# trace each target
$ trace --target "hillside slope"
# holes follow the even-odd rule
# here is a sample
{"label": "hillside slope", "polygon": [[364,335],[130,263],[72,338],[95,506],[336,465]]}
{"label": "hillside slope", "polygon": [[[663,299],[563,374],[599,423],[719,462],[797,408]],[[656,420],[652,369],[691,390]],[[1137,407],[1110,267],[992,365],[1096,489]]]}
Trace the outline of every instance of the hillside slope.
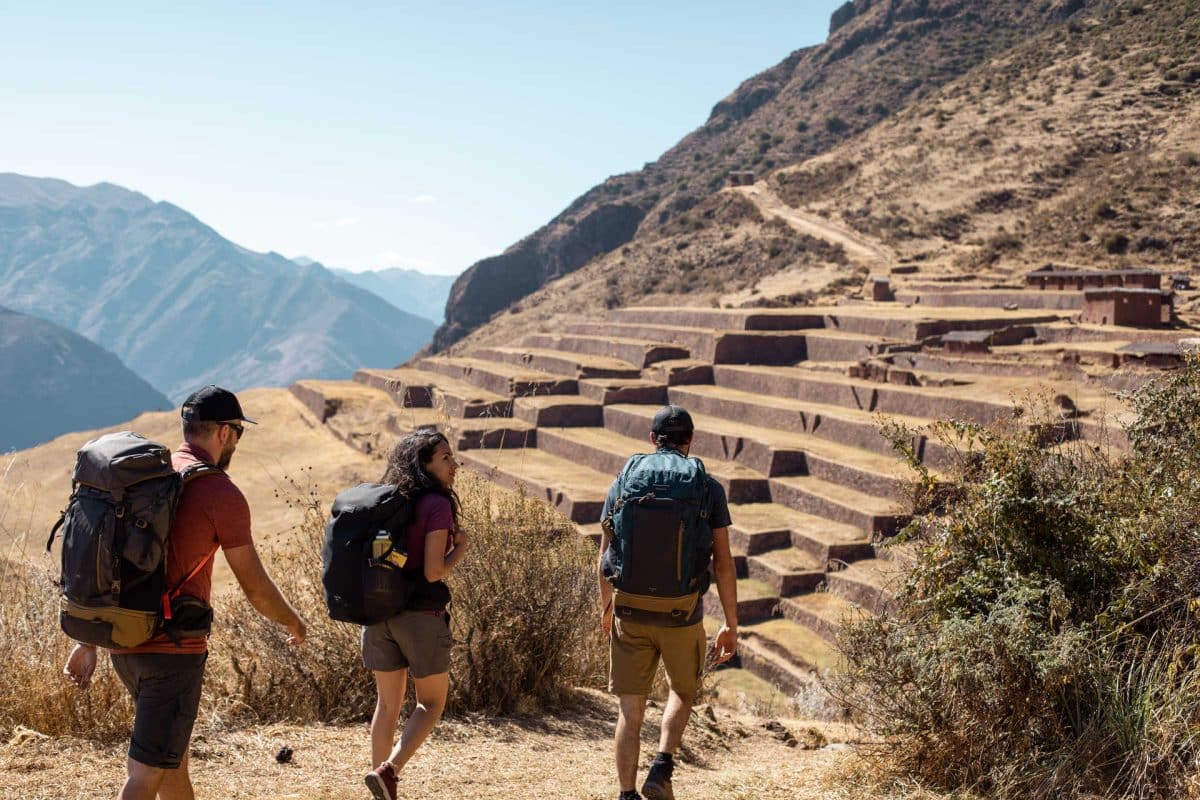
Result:
{"label": "hillside slope", "polygon": [[168,409],[171,404],[167,398],[130,370],[114,355],[84,338],[49,322],[0,307],[0,424],[0,452],[29,447],[57,436],[64,431],[97,428],[131,418],[142,412]]}
{"label": "hillside slope", "polygon": [[233,244],[183,210],[110,184],[81,188],[62,181],[0,173],[0,302],[18,311],[38,315],[81,334],[117,354],[130,367],[175,401],[201,385],[214,382],[234,388],[287,384],[299,377],[345,377],[361,364],[392,365],[420,348],[434,331],[431,322],[399,310],[369,292],[345,283],[318,265],[302,267],[278,255],[253,253]]}
{"label": "hillside slope", "polygon": [[[382,471],[381,462],[343,443],[286,389],[263,388],[239,394],[245,413],[260,423],[247,429],[230,468],[230,475],[246,495],[252,510],[255,537],[261,540],[291,528],[301,520],[304,504],[315,498],[327,505],[338,491],[364,481],[376,480]],[[70,493],[76,450],[88,440],[113,430],[135,430],[174,449],[181,443],[181,426],[178,408],[167,411],[146,413],[102,428],[71,433],[35,447],[0,456],[0,550],[10,557],[24,553],[43,559],[44,536],[57,517]],[[223,559],[218,559],[218,583],[231,579]]]}
{"label": "hillside slope", "polygon": [[760,173],[805,160],[869,129],[915,101],[1040,31],[1062,27],[1065,19],[1085,6],[1101,6],[1103,0],[1030,3],[1018,0],[854,0],[834,15],[827,43],[795,52],[775,67],[749,79],[714,107],[707,122],[642,170],[612,177],[584,194],[548,224],[502,253],[474,264],[456,282],[447,305],[445,322],[433,339],[433,349],[442,350],[546,283],[575,271],[595,257],[616,251],[636,238],[643,241],[719,192],[731,170],[753,170]]}
{"label": "hillside slope", "polygon": [[461,345],[510,341],[517,332],[555,329],[557,321],[627,305],[674,304],[743,306],[795,305],[858,295],[866,277],[903,265],[915,280],[951,281],[970,276],[1002,284],[1047,263],[1078,267],[1146,266],[1169,272],[1191,272],[1200,242],[1200,150],[1195,135],[1200,126],[1200,19],[1189,0],[1173,0],[1153,5],[1100,5],[1081,11],[1067,23],[1035,33],[902,110],[822,154],[764,175],[753,187],[724,188],[664,224],[640,231],[633,240],[525,298],[463,341]]}

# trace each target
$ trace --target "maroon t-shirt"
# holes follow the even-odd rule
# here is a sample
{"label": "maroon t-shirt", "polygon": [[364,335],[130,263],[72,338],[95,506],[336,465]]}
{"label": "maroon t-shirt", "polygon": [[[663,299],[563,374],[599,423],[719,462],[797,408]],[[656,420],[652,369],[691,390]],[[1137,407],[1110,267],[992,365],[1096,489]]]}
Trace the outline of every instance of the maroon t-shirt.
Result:
{"label": "maroon t-shirt", "polygon": [[[202,561],[215,546],[226,549],[252,544],[250,510],[244,495],[224,472],[197,476],[185,486],[169,533],[165,574],[168,589],[174,589]],[[114,649],[112,653],[205,653],[207,648],[207,638],[181,639],[178,646],[163,632],[133,649]],[[214,554],[194,576],[182,584],[181,594],[193,596],[210,603]],[[177,472],[197,462],[214,463],[210,455],[201,448],[185,443],[172,455],[172,465]]]}
{"label": "maroon t-shirt", "polygon": [[405,568],[415,580],[417,585],[409,605],[412,610],[443,610],[450,601],[450,591],[444,581],[428,582],[424,577],[425,547],[428,533],[440,530],[447,530],[446,554],[453,549],[452,540],[455,529],[452,506],[448,498],[440,494],[428,493],[418,499],[414,513],[414,517],[407,530],[408,559]]}

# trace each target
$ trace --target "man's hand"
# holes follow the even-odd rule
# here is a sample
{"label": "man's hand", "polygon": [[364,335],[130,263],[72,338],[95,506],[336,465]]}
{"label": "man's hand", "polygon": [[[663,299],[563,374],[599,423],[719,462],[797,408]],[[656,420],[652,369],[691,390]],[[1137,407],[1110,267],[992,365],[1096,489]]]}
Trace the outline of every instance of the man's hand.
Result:
{"label": "man's hand", "polygon": [[723,625],[718,632],[713,648],[714,657],[713,664],[718,665],[727,662],[736,654],[737,646],[737,629],[728,627]]}
{"label": "man's hand", "polygon": [[97,662],[97,652],[95,647],[89,645],[77,644],[71,653],[63,669],[64,677],[77,688],[83,689],[87,688],[93,675]]}
{"label": "man's hand", "polygon": [[607,636],[611,636],[612,622],[613,618],[613,605],[610,601],[602,610],[601,615],[601,627],[606,637]]}
{"label": "man's hand", "polygon": [[294,647],[300,645],[305,641],[306,635],[306,625],[302,618],[297,615],[293,623],[285,625],[290,634],[287,640],[287,644]]}

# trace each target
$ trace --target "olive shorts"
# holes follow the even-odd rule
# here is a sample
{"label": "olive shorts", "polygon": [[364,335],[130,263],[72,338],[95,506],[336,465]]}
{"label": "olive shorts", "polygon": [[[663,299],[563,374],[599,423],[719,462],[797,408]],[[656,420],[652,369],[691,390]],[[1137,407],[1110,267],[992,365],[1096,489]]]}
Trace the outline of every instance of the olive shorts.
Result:
{"label": "olive shorts", "polygon": [[614,617],[610,639],[610,655],[609,692],[619,695],[649,695],[660,658],[665,668],[671,689],[679,694],[692,694],[698,689],[706,654],[706,638],[702,622],[682,627],[655,626]]}
{"label": "olive shorts", "polygon": [[385,672],[409,669],[412,677],[417,678],[448,672],[452,640],[448,622],[448,615],[443,612],[405,611],[382,622],[363,627],[361,644],[364,665],[368,670]]}

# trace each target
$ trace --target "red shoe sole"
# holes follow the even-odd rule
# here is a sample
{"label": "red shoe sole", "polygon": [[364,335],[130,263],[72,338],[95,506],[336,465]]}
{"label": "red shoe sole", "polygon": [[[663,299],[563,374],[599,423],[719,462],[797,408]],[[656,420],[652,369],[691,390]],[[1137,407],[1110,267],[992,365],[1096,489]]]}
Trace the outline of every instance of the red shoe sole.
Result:
{"label": "red shoe sole", "polygon": [[396,800],[394,793],[390,792],[381,777],[372,772],[365,777],[365,784],[377,800]]}

